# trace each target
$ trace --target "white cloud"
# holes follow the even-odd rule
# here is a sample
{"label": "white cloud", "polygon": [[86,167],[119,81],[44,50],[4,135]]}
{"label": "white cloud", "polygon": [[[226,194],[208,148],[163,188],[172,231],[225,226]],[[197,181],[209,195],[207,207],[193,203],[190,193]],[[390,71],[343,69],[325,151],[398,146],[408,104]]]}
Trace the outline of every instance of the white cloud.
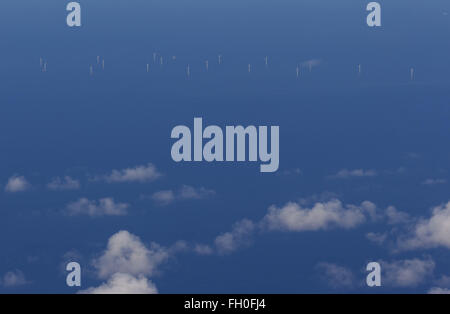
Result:
{"label": "white cloud", "polygon": [[179,192],[175,192],[171,190],[164,190],[156,192],[150,197],[155,201],[161,205],[167,205],[172,203],[178,200],[199,200],[207,198],[216,194],[215,191],[204,188],[205,187],[196,188],[187,185],[183,185]]}
{"label": "white cloud", "polygon": [[15,175],[10,178],[9,179],[5,188],[5,191],[11,193],[22,192],[27,190],[31,187],[30,183],[26,180],[24,176],[19,176]]}
{"label": "white cloud", "polygon": [[91,288],[78,292],[81,294],[157,294],[158,291],[155,285],[149,280],[146,277],[142,276],[135,277],[131,275],[122,273],[117,273],[112,275],[110,279],[105,283],[95,288]]}
{"label": "white cloud", "polygon": [[24,285],[28,284],[28,282],[25,277],[25,276],[22,271],[18,270],[14,270],[6,273],[0,282],[2,286],[7,287],[15,287]]}
{"label": "white cloud", "polygon": [[107,281],[98,287],[90,288],[79,292],[79,293],[102,294],[154,294],[159,292],[156,287],[149,279],[150,276],[154,275],[157,271],[158,266],[167,261],[171,253],[185,249],[185,242],[178,242],[172,249],[167,249],[153,243],[148,247],[136,236],[126,231],[120,231],[109,238],[107,247],[98,258],[94,259],[93,264],[97,272],[98,277]]}
{"label": "white cloud", "polygon": [[219,254],[227,254],[232,252],[236,250],[240,247],[249,244],[250,238],[256,227],[254,223],[247,219],[243,219],[233,225],[232,231],[219,235],[215,240],[215,244]]}
{"label": "white cloud", "polygon": [[398,175],[405,174],[407,171],[408,170],[404,167],[399,167],[399,168],[391,170],[385,170],[382,172],[388,175]]}
{"label": "white cloud", "polygon": [[299,232],[304,231],[315,231],[328,229],[334,227],[338,227],[346,229],[351,229],[365,222],[367,219],[366,215],[373,216],[377,207],[372,203],[367,201],[363,202],[360,206],[350,205],[343,206],[341,201],[335,199],[327,202],[317,203],[311,208],[304,208],[300,205],[296,203],[289,203],[280,209],[274,206],[269,207],[268,213],[262,221],[268,230],[295,231]]}
{"label": "white cloud", "polygon": [[153,181],[161,177],[162,175],[156,168],[153,164],[149,163],[148,165],[137,166],[133,168],[129,168],[121,170],[114,170],[108,175],[97,177],[93,180],[103,180],[109,183],[116,183],[133,182],[144,183]]}
{"label": "white cloud", "polygon": [[440,287],[450,288],[450,276],[442,275],[439,279],[435,281],[435,284]]}
{"label": "white cloud", "polygon": [[395,224],[405,224],[411,222],[411,218],[409,214],[405,213],[406,212],[398,211],[394,206],[390,206],[386,209],[385,213],[387,220],[388,224],[394,225]]}
{"label": "white cloud", "polygon": [[177,253],[182,252],[186,252],[190,250],[191,249],[190,245],[185,241],[181,240],[176,242],[173,245],[166,249],[165,249],[167,253],[171,256]]}
{"label": "white cloud", "polygon": [[341,169],[337,174],[330,176],[330,178],[341,179],[345,179],[353,177],[373,177],[377,176],[377,172],[374,170],[354,169],[356,170]]}
{"label": "white cloud", "polygon": [[428,292],[428,294],[450,294],[450,289],[437,287],[435,287],[431,288]]}
{"label": "white cloud", "polygon": [[87,215],[92,217],[101,216],[122,216],[127,214],[127,209],[130,205],[123,203],[115,203],[114,199],[110,198],[104,198],[99,200],[98,202],[89,200],[86,198],[82,198],[77,201],[69,204],[68,204],[66,208],[66,213],[71,216],[80,215]]}
{"label": "white cloud", "polygon": [[423,185],[434,185],[443,184],[447,183],[447,180],[445,179],[433,179],[429,178],[422,182]]}
{"label": "white cloud", "polygon": [[335,264],[327,263],[320,263],[316,266],[321,274],[322,280],[326,282],[330,286],[334,288],[350,288],[354,286],[355,282],[355,277],[351,270],[341,266]]}
{"label": "white cloud", "polygon": [[228,254],[250,243],[252,235],[257,231],[275,231],[298,232],[326,230],[332,228],[338,228],[351,229],[360,225],[369,220],[376,221],[379,217],[377,210],[376,205],[368,201],[362,202],[359,206],[351,205],[344,205],[338,199],[334,199],[324,202],[318,202],[310,208],[304,207],[304,202],[297,203],[291,202],[280,208],[273,206],[269,207],[267,214],[261,220],[256,222],[246,219],[240,221],[233,225],[232,230],[217,236],[214,242],[214,249],[203,245],[194,250],[201,255],[204,248],[207,255],[215,252],[222,254]]}
{"label": "white cloud", "polygon": [[154,273],[157,267],[168,259],[169,255],[166,249],[162,248],[156,244],[152,244],[150,248],[147,248],[138,237],[126,231],[121,231],[111,236],[106,249],[101,256],[94,261],[94,265],[98,272],[98,276],[102,279],[106,279],[116,273],[125,273],[136,277],[140,275],[150,276]]}
{"label": "white cloud", "polygon": [[161,205],[167,205],[175,201],[176,197],[174,192],[171,190],[164,190],[162,191],[158,191],[154,193],[151,197],[153,200]]}
{"label": "white cloud", "polygon": [[194,252],[195,252],[200,255],[210,255],[214,253],[214,251],[211,247],[207,245],[197,244],[194,248]]}
{"label": "white cloud", "polygon": [[399,247],[404,249],[427,248],[432,248],[441,247],[450,248],[450,201],[449,203],[435,207],[432,211],[431,217],[427,219],[419,219],[412,229],[411,234],[403,237],[398,240]]}
{"label": "white cloud", "polygon": [[384,244],[387,239],[388,235],[387,233],[375,233],[371,232],[366,234],[367,239],[379,245],[380,245]]}
{"label": "white cloud", "polygon": [[216,195],[215,191],[204,188],[205,187],[196,188],[187,185],[183,185],[179,194],[179,198],[188,200],[189,199],[203,199],[212,196]]}
{"label": "white cloud", "polygon": [[434,261],[429,258],[427,259],[418,259],[414,259],[395,261],[390,263],[388,262],[381,261],[382,277],[383,282],[387,285],[395,287],[415,287],[425,282],[430,277],[431,277],[434,271],[435,265]]}
{"label": "white cloud", "polygon": [[51,182],[47,184],[47,188],[54,191],[73,190],[78,190],[80,187],[80,183],[79,181],[74,179],[69,176],[66,176],[62,178],[59,177],[53,178]]}
{"label": "white cloud", "polygon": [[333,199],[339,199],[339,195],[335,193],[327,191],[318,194],[314,194],[310,196],[301,198],[297,201],[298,204],[304,206],[308,206],[315,203],[322,202],[326,202]]}

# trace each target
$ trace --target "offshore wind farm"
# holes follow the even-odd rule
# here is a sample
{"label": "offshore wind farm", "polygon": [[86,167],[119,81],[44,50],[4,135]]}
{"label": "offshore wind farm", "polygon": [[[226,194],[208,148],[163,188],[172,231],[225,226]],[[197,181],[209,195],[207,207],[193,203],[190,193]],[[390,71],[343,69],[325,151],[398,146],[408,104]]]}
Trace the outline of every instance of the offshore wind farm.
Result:
{"label": "offshore wind farm", "polygon": [[[288,77],[289,75],[288,66],[284,60],[279,60],[279,63],[274,62],[269,70],[269,56],[265,56],[262,62],[249,63],[240,65],[236,62],[229,64],[223,62],[223,55],[219,54],[217,57],[217,64],[212,65],[210,78],[213,79],[215,74],[239,75],[243,71],[239,71],[239,67],[245,68],[248,73],[255,71],[263,77],[268,78],[271,74],[278,75],[282,74]],[[174,55],[166,58],[167,62],[166,64],[170,66],[170,74],[175,78],[183,74],[183,67],[186,80],[191,78],[191,71],[197,72],[201,72],[200,59],[193,60],[188,64],[184,64]],[[302,76],[301,74],[306,72],[312,74],[314,68],[318,68],[322,67],[326,69],[331,64],[322,59],[312,58],[314,59],[304,60],[291,65],[294,70],[295,75],[291,78],[297,80]],[[340,65],[340,69],[332,73],[328,71],[319,71],[320,75],[327,76],[339,76],[337,71],[351,73],[350,68],[356,66],[357,70],[353,78],[363,79],[362,77],[363,73],[362,69],[363,65],[359,63],[354,65],[348,64],[347,69]],[[155,52],[151,56],[152,61],[144,64],[147,73],[151,73],[150,69],[159,64],[159,71],[153,71],[154,75],[162,74],[165,57]],[[415,67],[410,67],[404,70],[404,74],[402,77],[400,70],[397,72],[401,75],[394,77],[390,74],[386,79],[394,80],[400,83],[404,83],[408,81],[408,75],[410,82],[417,80],[415,71]],[[89,64],[89,76],[93,76],[96,69],[105,72],[105,60],[100,56],[96,56],[96,65]],[[47,60],[40,56],[39,63],[41,72],[47,72]],[[210,73],[210,64],[209,60],[203,60],[203,67],[206,73]],[[369,72],[377,73],[377,77],[382,77],[382,74],[376,66],[372,69],[369,68]],[[340,76],[340,80],[352,79],[352,75],[348,76]],[[422,77],[422,81],[426,84],[426,77]],[[65,64],[60,64],[61,69],[65,67]],[[197,64],[197,68],[191,66],[191,64]],[[369,79],[368,75],[364,75],[364,79]],[[225,72],[221,69],[228,69]],[[303,77],[307,79],[308,75]],[[229,57],[228,60],[233,60]]]}

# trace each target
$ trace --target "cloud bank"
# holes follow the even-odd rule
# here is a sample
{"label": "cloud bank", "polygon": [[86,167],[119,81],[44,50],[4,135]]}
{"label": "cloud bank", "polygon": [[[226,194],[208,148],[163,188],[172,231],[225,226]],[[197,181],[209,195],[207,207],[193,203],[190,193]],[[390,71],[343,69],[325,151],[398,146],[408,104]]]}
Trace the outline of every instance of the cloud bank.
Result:
{"label": "cloud bank", "polygon": [[127,215],[127,210],[130,204],[122,203],[116,203],[113,198],[103,198],[97,201],[86,199],[88,198],[80,198],[78,201],[68,204],[65,211],[68,215],[72,216],[85,215],[92,217],[105,216],[122,216]]}

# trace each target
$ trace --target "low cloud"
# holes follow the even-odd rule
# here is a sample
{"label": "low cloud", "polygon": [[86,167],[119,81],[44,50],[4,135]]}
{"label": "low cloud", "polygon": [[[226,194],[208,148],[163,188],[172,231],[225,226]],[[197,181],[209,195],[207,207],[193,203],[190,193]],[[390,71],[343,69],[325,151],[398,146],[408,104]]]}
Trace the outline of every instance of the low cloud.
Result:
{"label": "low cloud", "polygon": [[167,190],[158,191],[152,194],[150,198],[161,205],[168,205],[176,201],[183,200],[199,200],[208,198],[213,196],[216,194],[215,191],[204,188],[205,187],[196,188],[187,185],[183,185],[179,191]]}
{"label": "low cloud", "polygon": [[51,182],[47,184],[47,188],[50,190],[55,191],[76,190],[80,189],[80,183],[79,181],[74,179],[69,176],[66,176],[62,178],[59,177],[53,178]]}
{"label": "low cloud", "polygon": [[435,268],[435,262],[429,258],[425,259],[416,259],[412,259],[390,262],[380,261],[383,275],[383,281],[386,285],[394,287],[412,288],[423,284],[426,280],[432,276]]}
{"label": "low cloud", "polygon": [[14,270],[14,271],[7,272],[0,281],[0,285],[7,288],[12,287],[16,287],[25,285],[29,283],[26,279],[25,276],[22,271],[18,270]]}
{"label": "low cloud", "polygon": [[215,244],[219,254],[228,254],[243,246],[248,245],[250,241],[252,235],[256,228],[255,224],[251,220],[245,219],[234,224],[231,231],[220,235],[215,239]]}
{"label": "low cloud", "polygon": [[194,248],[194,252],[195,252],[200,255],[211,255],[215,252],[214,251],[210,246],[206,245],[196,244]]}
{"label": "low cloud", "polygon": [[332,175],[328,178],[335,179],[347,179],[349,178],[374,177],[378,175],[376,171],[374,170],[354,169],[355,170],[342,169],[337,173],[333,175]]}
{"label": "low cloud", "polygon": [[418,219],[418,221],[411,227],[412,231],[406,235],[403,236],[398,239],[398,244],[401,249],[433,248],[441,247],[450,248],[450,202],[436,207],[432,209],[431,217]]}
{"label": "low cloud", "polygon": [[442,275],[439,279],[435,280],[435,285],[439,287],[441,287],[450,288],[450,276]]}
{"label": "low cloud", "polygon": [[5,191],[11,193],[23,192],[31,188],[31,184],[26,180],[24,176],[21,176],[15,175],[10,178],[9,179],[5,187]]}
{"label": "low cloud", "polygon": [[[121,231],[111,236],[108,242],[107,247],[98,258],[96,258],[93,262],[98,277],[107,281],[97,287],[89,288],[78,293],[101,294],[153,294],[158,292],[156,287],[149,278],[157,273],[159,266],[168,260],[171,250],[162,247],[154,243],[148,247],[136,236],[126,231]],[[175,250],[179,249],[180,244],[176,244]]]}
{"label": "low cloud", "polygon": [[204,188],[205,187],[196,188],[187,185],[183,185],[179,193],[179,198],[185,200],[189,200],[204,199],[215,195],[216,193],[215,191]]}
{"label": "low cloud", "polygon": [[428,185],[429,186],[433,185],[446,184],[447,182],[447,180],[445,179],[433,179],[429,178],[431,179],[427,179],[421,183],[424,185]]}
{"label": "low cloud", "polygon": [[301,232],[302,231],[311,231],[324,230],[335,227],[339,228],[350,229],[355,227],[367,221],[367,217],[375,214],[376,207],[373,203],[366,201],[357,206],[353,205],[348,205],[344,206],[341,201],[335,199],[322,203],[317,203],[310,208],[303,207],[297,203],[289,203],[280,208],[273,206],[269,208],[268,213],[263,220],[265,227],[270,230],[291,231]]}
{"label": "low cloud", "polygon": [[156,202],[161,205],[168,205],[172,203],[176,200],[176,196],[175,193],[171,190],[161,190],[163,191],[158,191],[153,194],[152,194],[151,198]]}
{"label": "low cloud", "polygon": [[121,231],[111,236],[106,249],[99,258],[95,259],[94,264],[98,274],[99,278],[104,279],[108,278],[115,273],[124,273],[135,276],[143,275],[148,276],[153,275],[159,265],[167,260],[169,256],[167,250],[156,244],[152,244],[148,249],[141,240],[136,236],[126,231]]}
{"label": "low cloud", "polygon": [[397,210],[394,206],[390,206],[385,210],[385,215],[387,219],[387,223],[391,225],[401,224],[405,224],[409,223],[413,220],[412,219],[408,213]]}
{"label": "low cloud", "polygon": [[355,284],[355,276],[352,271],[347,268],[335,264],[329,263],[325,263],[321,262],[316,267],[321,274],[321,278],[326,284],[335,289],[342,288],[352,288]]}
{"label": "low cloud", "polygon": [[130,204],[122,203],[116,203],[113,198],[103,198],[97,201],[84,198],[80,198],[78,201],[68,204],[65,211],[69,216],[87,215],[92,217],[107,216],[122,216],[127,215],[127,210]]}
{"label": "low cloud", "polygon": [[386,233],[378,233],[370,232],[366,234],[366,238],[370,241],[378,245],[381,245],[385,243],[388,237],[388,234]]}
{"label": "low cloud", "polygon": [[128,168],[120,170],[113,170],[110,174],[102,176],[98,176],[93,179],[95,181],[104,181],[108,183],[130,183],[134,182],[141,183],[145,183],[153,181],[161,177],[162,175],[156,168],[152,163],[145,165],[137,166],[133,168]]}
{"label": "low cloud", "polygon": [[103,284],[98,287],[90,288],[83,290],[78,293],[83,294],[157,294],[158,291],[155,285],[149,280],[146,277],[142,276],[135,277],[131,275],[122,273],[114,273],[111,277],[107,282]]}
{"label": "low cloud", "polygon": [[435,287],[431,288],[428,292],[428,294],[450,294],[450,289],[446,288]]}
{"label": "low cloud", "polygon": [[[308,208],[303,202],[299,203],[291,202],[280,208],[275,206],[269,207],[267,214],[259,221],[255,221],[244,219],[234,224],[231,230],[216,237],[213,248],[202,244],[200,246],[210,255],[212,251],[221,254],[228,254],[238,249],[251,243],[253,235],[257,232],[283,231],[284,232],[301,232],[327,230],[333,228],[352,229],[366,222],[377,219],[377,210],[376,205],[368,201],[363,202],[359,205],[344,205],[338,199],[334,199],[324,202],[318,202]],[[203,254],[202,250],[196,250],[199,254]]]}

